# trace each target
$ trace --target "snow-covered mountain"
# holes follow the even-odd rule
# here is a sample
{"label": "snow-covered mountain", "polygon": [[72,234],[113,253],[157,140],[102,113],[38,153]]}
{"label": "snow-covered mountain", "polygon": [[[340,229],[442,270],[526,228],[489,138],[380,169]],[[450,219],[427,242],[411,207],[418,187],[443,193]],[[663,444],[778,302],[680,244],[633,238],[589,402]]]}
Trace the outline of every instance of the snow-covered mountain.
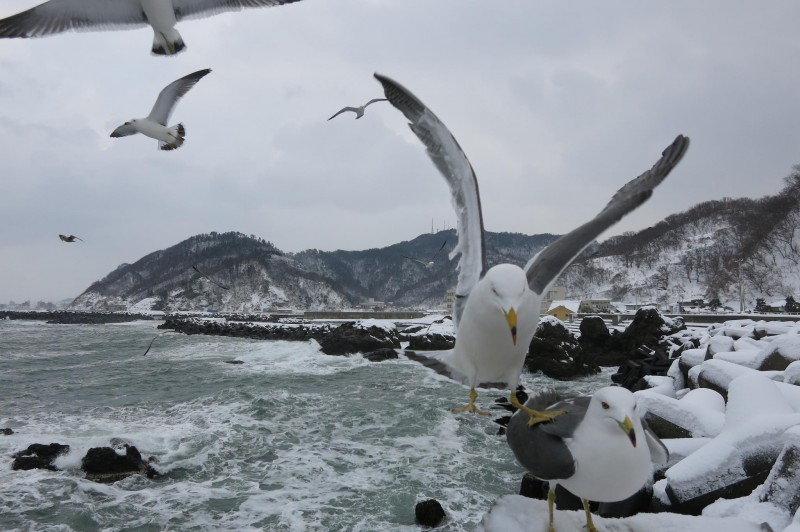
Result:
{"label": "snow-covered mountain", "polygon": [[[172,247],[149,254],[133,264],[124,264],[90,287],[74,301],[70,308],[91,310],[153,307],[168,310],[205,310],[209,308],[231,312],[256,312],[287,308],[307,310],[331,310],[353,308],[370,299],[397,308],[442,308],[447,291],[456,285],[456,263],[447,259],[456,242],[455,230],[447,230],[378,249],[327,252],[314,249],[290,255],[262,239],[237,233],[213,233],[194,236]],[[557,284],[566,286],[569,299],[610,299],[616,301],[665,304],[702,299],[707,303],[715,299],[738,310],[740,283],[746,307],[752,308],[758,298],[771,302],[800,294],[800,166],[777,195],[754,199],[724,199],[702,203],[684,212],[672,215],[654,226],[635,233],[626,233],[594,246],[563,273]],[[547,234],[530,236],[513,233],[487,233],[487,254],[490,265],[506,261],[521,265],[558,236]],[[191,267],[196,266],[207,278]]]}

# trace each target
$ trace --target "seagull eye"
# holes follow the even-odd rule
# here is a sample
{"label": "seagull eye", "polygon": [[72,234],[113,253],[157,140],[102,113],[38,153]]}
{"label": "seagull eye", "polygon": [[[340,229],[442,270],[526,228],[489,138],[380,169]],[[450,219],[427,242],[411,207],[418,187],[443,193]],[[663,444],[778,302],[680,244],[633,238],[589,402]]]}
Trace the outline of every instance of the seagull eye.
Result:
{"label": "seagull eye", "polygon": [[606,410],[608,410],[610,407],[608,403],[604,402],[601,403],[603,409]]}

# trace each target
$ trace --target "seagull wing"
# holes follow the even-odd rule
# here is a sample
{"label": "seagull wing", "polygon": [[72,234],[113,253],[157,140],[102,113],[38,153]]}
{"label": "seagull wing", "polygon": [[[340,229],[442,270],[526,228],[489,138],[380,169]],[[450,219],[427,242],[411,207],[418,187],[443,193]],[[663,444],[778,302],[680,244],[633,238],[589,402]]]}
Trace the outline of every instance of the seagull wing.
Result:
{"label": "seagull wing", "polygon": [[160,93],[148,117],[150,119],[162,125],[166,126],[170,116],[178,100],[186,94],[197,82],[211,71],[210,69],[204,69],[183,77],[167,85]]}
{"label": "seagull wing", "polygon": [[192,265],[192,269],[193,269],[202,277],[206,279],[212,283],[226,290],[229,290],[229,287],[223,285],[217,282],[212,279],[207,275],[201,271],[194,265]]}
{"label": "seagull wing", "polygon": [[663,465],[667,463],[669,459],[669,452],[667,448],[657,435],[656,435],[643,418],[640,418],[641,423],[644,431],[645,437],[649,450],[650,450],[651,460],[654,464]]}
{"label": "seagull wing", "polygon": [[423,261],[419,259],[413,257],[402,255],[403,258],[417,262],[423,265],[425,265],[427,264]]}
{"label": "seagull wing", "polygon": [[117,138],[132,135],[138,133],[138,132],[133,124],[123,124],[115,129],[110,136],[114,138]]}
{"label": "seagull wing", "polygon": [[335,117],[344,112],[350,111],[358,113],[358,108],[348,106],[343,108],[330,117],[328,120],[330,120]]}
{"label": "seagull wing", "polygon": [[177,21],[187,18],[195,18],[206,17],[227,11],[237,11],[244,8],[259,7],[270,7],[293,3],[301,0],[173,0],[173,5]]}
{"label": "seagull wing", "polygon": [[372,99],[366,103],[365,103],[363,107],[365,108],[371,104],[377,102],[383,101],[387,101],[387,99],[385,98],[375,98],[377,99]]}
{"label": "seagull wing", "polygon": [[458,241],[450,255],[451,259],[461,253],[458,265],[459,272],[454,301],[454,324],[458,324],[468,295],[487,269],[487,263],[485,251],[485,239],[478,185],[474,170],[456,140],[443,123],[425,105],[406,89],[391,79],[381,75],[374,74],[383,86],[385,94],[390,103],[402,112],[410,122],[410,127],[426,147],[429,156],[449,185],[456,214],[458,227]]}
{"label": "seagull wing", "polygon": [[518,461],[536,477],[543,480],[570,478],[575,473],[576,463],[564,438],[570,438],[584,417],[590,401],[590,397],[582,397],[564,400],[545,408],[537,400],[536,396],[527,401],[526,406],[539,410],[561,409],[566,411],[551,422],[538,424],[532,427],[528,425],[529,416],[523,412],[516,412],[508,422],[506,434],[507,442]]}
{"label": "seagull wing", "polygon": [[619,189],[604,209],[593,219],[560,238],[536,255],[525,268],[530,289],[540,295],[544,294],[547,288],[570,263],[580,254],[582,250],[604,231],[642,204],[652,195],[653,189],[665,179],[683,157],[689,147],[689,138],[679,134],[674,142],[662,152],[662,156],[651,168]]}
{"label": "seagull wing", "polygon": [[51,0],[30,9],[0,20],[0,38],[17,38],[40,37],[72,30],[96,30],[135,26],[143,26],[148,23],[139,1],[125,0]]}
{"label": "seagull wing", "polygon": [[447,240],[445,240],[442,244],[432,256],[431,259],[432,262],[435,258],[441,251],[445,246],[447,244]]}

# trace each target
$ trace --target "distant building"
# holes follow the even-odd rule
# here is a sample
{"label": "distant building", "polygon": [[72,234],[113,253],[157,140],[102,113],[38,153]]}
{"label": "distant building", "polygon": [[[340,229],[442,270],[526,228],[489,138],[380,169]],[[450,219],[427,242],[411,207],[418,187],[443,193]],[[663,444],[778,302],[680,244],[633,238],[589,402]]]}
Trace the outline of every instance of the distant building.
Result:
{"label": "distant building", "polygon": [[377,301],[373,298],[371,296],[368,300],[359,304],[358,307],[365,308],[378,311],[384,310],[386,306],[386,303],[382,301]]}
{"label": "distant building", "polygon": [[562,286],[554,286],[549,290],[547,291],[544,297],[541,301],[540,310],[540,314],[547,313],[553,301],[562,301],[566,299],[566,287]]}
{"label": "distant building", "polygon": [[554,316],[562,321],[572,321],[577,313],[578,314],[581,303],[579,300],[555,300],[557,301],[552,301],[545,314]]}
{"label": "distant building", "polygon": [[611,312],[612,308],[611,300],[607,299],[585,299],[580,302],[580,313],[606,313]]}

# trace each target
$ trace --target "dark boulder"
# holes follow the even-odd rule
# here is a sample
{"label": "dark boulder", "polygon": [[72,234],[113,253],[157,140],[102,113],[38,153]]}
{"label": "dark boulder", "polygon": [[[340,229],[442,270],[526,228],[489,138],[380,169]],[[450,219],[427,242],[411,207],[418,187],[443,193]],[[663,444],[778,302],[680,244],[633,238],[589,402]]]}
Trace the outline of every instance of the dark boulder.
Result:
{"label": "dark boulder", "polygon": [[364,354],[364,358],[372,362],[381,362],[387,360],[399,359],[398,354],[396,350],[392,348],[384,348]]}
{"label": "dark boulder", "polygon": [[400,342],[396,329],[390,329],[372,325],[366,322],[346,322],[327,334],[319,341],[322,352],[329,355],[346,355],[358,352],[367,353],[383,348],[400,348]]}
{"label": "dark boulder", "polygon": [[68,453],[70,449],[69,445],[64,445],[56,443],[52,443],[48,445],[40,444],[31,444],[26,450],[17,452],[13,456],[14,460],[12,464],[12,470],[18,470],[45,469],[55,471],[59,470],[51,463],[59,456]]}
{"label": "dark boulder", "polygon": [[424,334],[417,334],[408,336],[409,345],[408,348],[414,350],[427,351],[452,349],[455,344],[455,338],[453,335],[449,335],[437,333],[426,333]]}
{"label": "dark boulder", "polygon": [[3,428],[1,429],[0,430],[0,435],[10,435],[14,434],[14,431],[10,428]]}
{"label": "dark boulder", "polygon": [[546,317],[540,321],[526,357],[525,365],[529,371],[534,372],[540,371],[547,376],[560,380],[569,380],[582,376],[594,374],[600,371],[599,367],[588,360],[584,353],[580,349],[576,338],[558,319]]}
{"label": "dark boulder", "polygon": [[126,454],[121,455],[112,447],[101,447],[91,448],[83,458],[81,462],[81,468],[86,474],[86,478],[94,481],[112,483],[134,474],[143,474],[150,478],[161,476],[148,462],[144,460],[136,447],[126,443],[122,445]]}
{"label": "dark boulder", "polygon": [[415,520],[417,524],[429,527],[436,527],[444,521],[446,514],[440,503],[434,499],[430,499],[417,503],[415,507]]}

